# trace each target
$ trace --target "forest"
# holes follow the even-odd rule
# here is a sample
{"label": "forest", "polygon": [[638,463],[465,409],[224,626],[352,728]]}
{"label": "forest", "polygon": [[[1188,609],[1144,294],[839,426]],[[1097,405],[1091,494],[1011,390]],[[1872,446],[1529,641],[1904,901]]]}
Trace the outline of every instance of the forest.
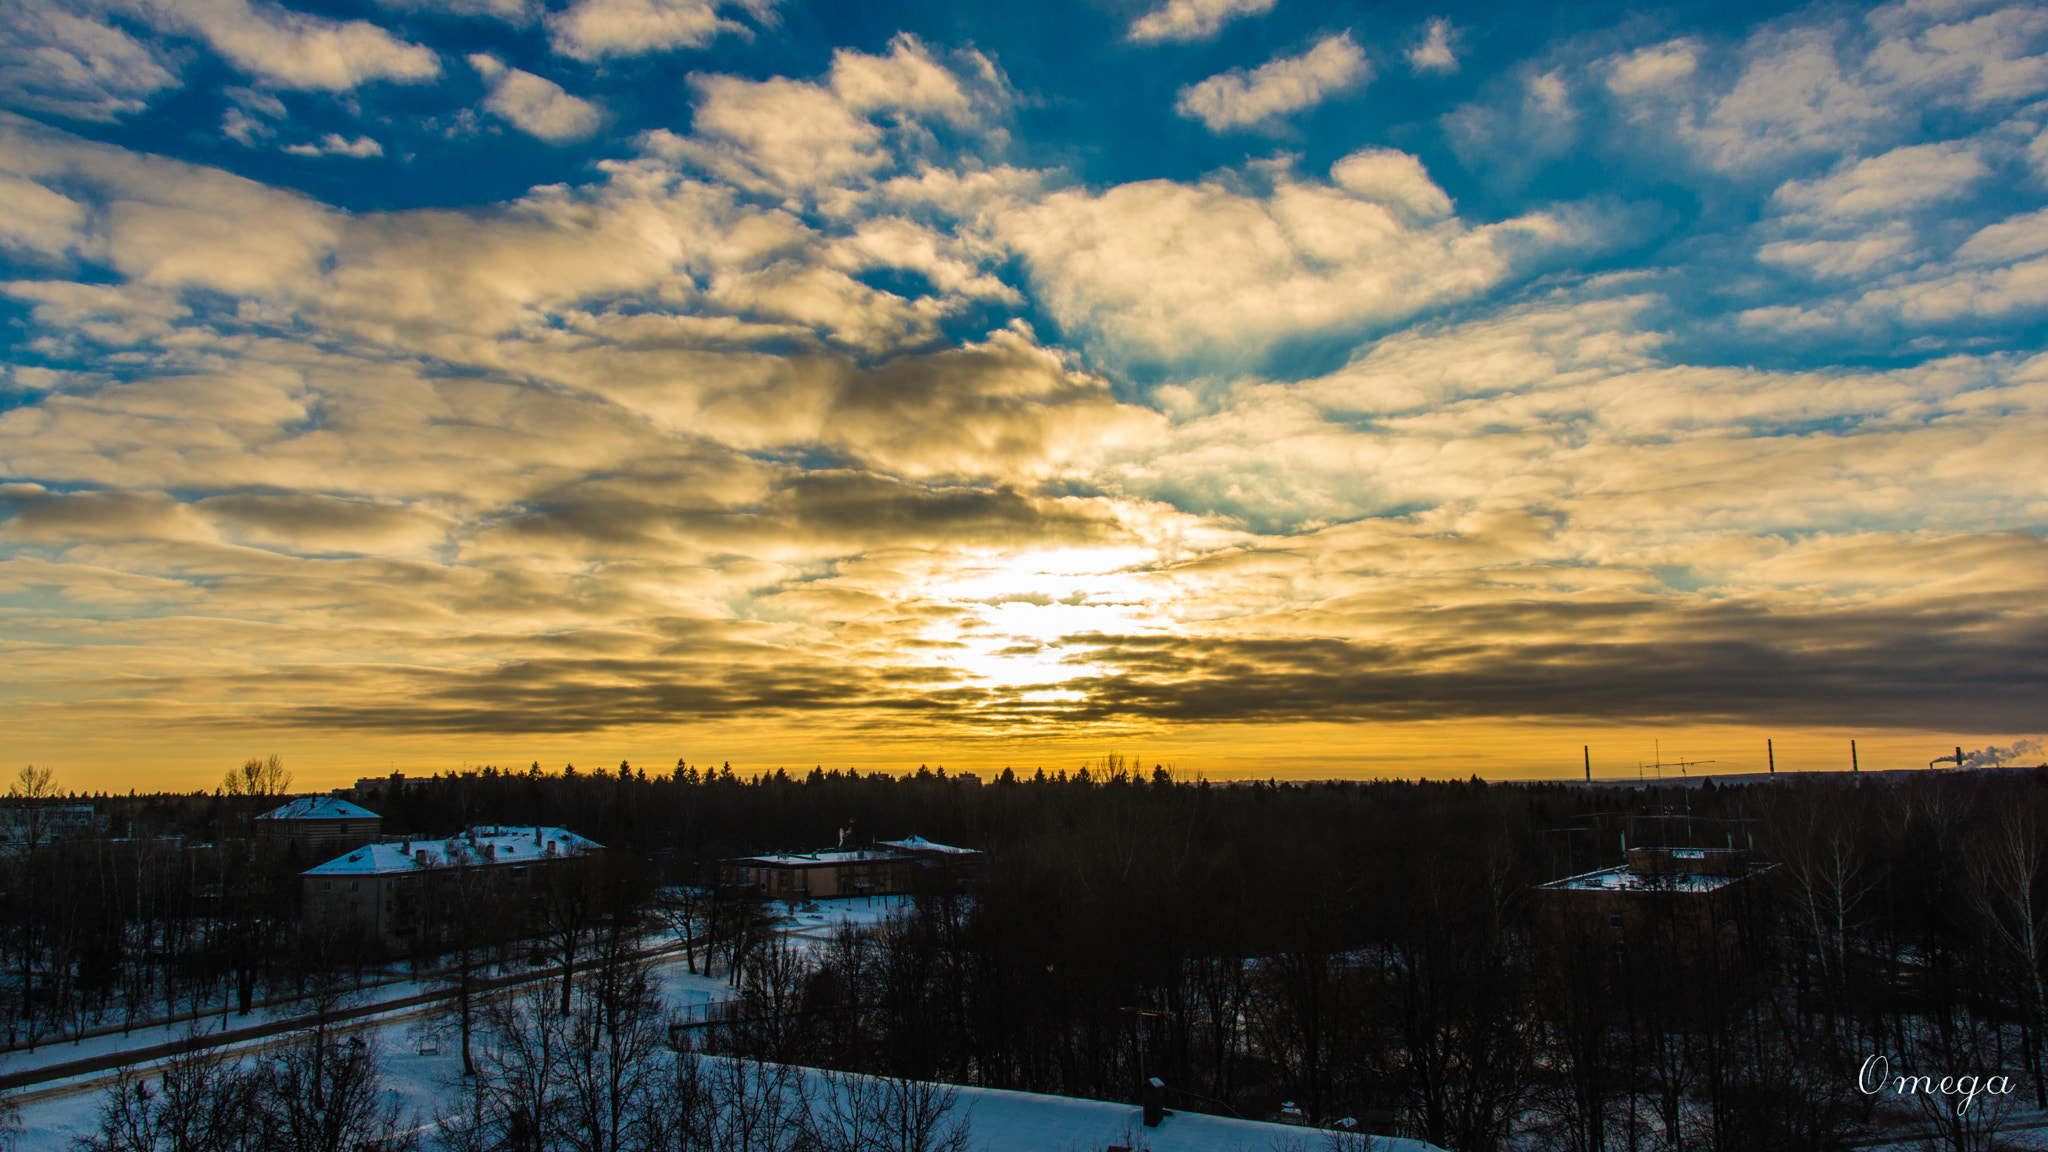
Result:
{"label": "forest", "polygon": [[[926,769],[898,776],[817,770],[740,777],[727,769],[481,770],[410,782],[375,804],[387,837],[444,835],[476,823],[561,825],[607,846],[543,893],[544,923],[517,941],[456,933],[401,961],[451,982],[531,963],[562,966],[558,992],[461,1001],[472,1118],[432,1129],[446,1148],[780,1148],[624,1120],[672,1114],[725,1080],[728,1102],[764,1091],[730,1069],[796,1066],[869,1074],[897,1087],[936,1082],[1135,1102],[1148,1078],[1165,1082],[1169,1108],[1264,1118],[1289,1101],[1317,1126],[1344,1119],[1462,1152],[1508,1149],[1835,1149],[1908,1128],[1956,1152],[1989,1147],[2016,1108],[2048,1107],[2042,1052],[2048,773],[2029,770],[1786,777],[1766,783],[1630,788],[1464,782],[1209,783],[1112,757],[1073,772],[1005,772],[987,783]],[[93,835],[12,842],[0,897],[0,988],[11,1049],[174,1010],[221,1013],[323,995],[391,962],[361,944],[300,930],[298,872],[314,863],[255,836],[252,821],[276,797],[220,793],[89,798],[110,821]],[[884,922],[803,950],[768,930],[786,909],[716,883],[715,860],[914,835],[986,853],[971,882],[932,886]],[[1541,884],[1621,864],[1626,846],[1735,848],[1750,862],[1736,901],[1718,905],[1705,948],[1674,930],[1610,948],[1552,910]],[[580,1028],[586,1058],[602,1036],[632,1040],[613,1057],[608,1137],[505,1102],[524,1045]],[[737,997],[724,1019],[703,1027],[666,1027],[631,956],[645,940],[687,941],[692,965],[728,977]],[[2007,1079],[1975,1097],[1869,1088],[1873,1057],[1894,1074]]]}

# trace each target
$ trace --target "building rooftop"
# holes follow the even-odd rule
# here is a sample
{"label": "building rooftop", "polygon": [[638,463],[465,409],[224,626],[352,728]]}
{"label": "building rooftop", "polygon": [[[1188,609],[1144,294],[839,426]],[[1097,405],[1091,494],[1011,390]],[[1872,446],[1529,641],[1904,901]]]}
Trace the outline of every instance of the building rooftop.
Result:
{"label": "building rooftop", "polygon": [[1723,875],[1705,875],[1686,873],[1647,874],[1631,871],[1627,866],[1618,866],[1555,881],[1538,886],[1544,890],[1595,890],[1625,892],[1710,892],[1736,882],[1742,877]]}
{"label": "building rooftop", "polygon": [[372,844],[335,858],[301,873],[306,876],[346,876],[420,872],[463,865],[511,864],[583,855],[602,845],[559,827],[535,826],[480,826],[455,837]]}
{"label": "building rooftop", "polygon": [[948,846],[913,836],[904,840],[879,842],[872,847],[831,849],[805,853],[773,853],[730,858],[730,863],[750,862],[775,867],[791,868],[901,860],[909,858],[906,854],[965,856],[979,855],[978,850]]}
{"label": "building rooftop", "polygon": [[779,867],[800,867],[894,860],[902,858],[898,853],[868,849],[837,849],[808,853],[768,854],[734,858]]}
{"label": "building rooftop", "polygon": [[897,841],[880,841],[880,846],[912,852],[923,852],[956,855],[979,855],[978,850],[950,846],[929,841],[919,836],[914,835],[906,839]]}
{"label": "building rooftop", "polygon": [[330,796],[318,796],[296,799],[270,811],[261,814],[256,818],[270,820],[349,820],[382,819],[378,814],[344,799]]}

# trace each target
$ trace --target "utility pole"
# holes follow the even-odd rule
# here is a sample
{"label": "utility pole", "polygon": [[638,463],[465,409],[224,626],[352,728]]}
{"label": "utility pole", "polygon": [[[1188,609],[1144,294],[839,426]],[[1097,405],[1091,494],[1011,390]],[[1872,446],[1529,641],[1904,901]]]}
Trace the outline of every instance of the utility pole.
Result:
{"label": "utility pole", "polygon": [[1592,780],[1590,769],[1590,753],[1589,744],[1582,747],[1582,752],[1584,756],[1585,772],[1585,780],[1589,785]]}
{"label": "utility pole", "polygon": [[1771,739],[1767,738],[1767,757],[1769,774],[1775,774],[1775,768],[1774,747]]}
{"label": "utility pole", "polygon": [[1857,756],[1856,741],[1852,739],[1850,742],[1851,747],[1852,767],[1852,774],[1859,773],[1860,769]]}

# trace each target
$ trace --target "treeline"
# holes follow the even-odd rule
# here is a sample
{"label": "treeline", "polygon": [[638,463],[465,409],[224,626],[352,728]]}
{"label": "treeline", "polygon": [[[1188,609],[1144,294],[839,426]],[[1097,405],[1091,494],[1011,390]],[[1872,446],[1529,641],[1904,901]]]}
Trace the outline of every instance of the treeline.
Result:
{"label": "treeline", "polygon": [[[976,785],[930,771],[897,778],[816,770],[748,778],[701,770],[490,771],[413,783],[379,804],[389,834],[442,835],[472,823],[560,824],[605,843],[606,891],[639,893],[636,923],[661,931],[660,905],[693,888],[717,905],[708,864],[726,856],[916,835],[989,853],[971,893],[927,895],[879,932],[851,932],[809,954],[781,946],[741,909],[726,912],[723,961],[735,967],[744,1009],[717,1043],[732,1054],[901,1077],[1134,1101],[1145,1077],[1165,1080],[1171,1107],[1263,1117],[1290,1101],[1317,1124],[1349,1116],[1466,1152],[1512,1147],[1840,1149],[1875,1129],[1913,1119],[1956,1150],[1984,1146],[2013,1103],[2048,1104],[2042,1073],[2048,781],[2033,772],[1796,779],[1738,787],[1614,789],[1428,782],[1208,785],[1112,761],[1075,774],[1018,774]],[[292,926],[292,862],[265,861],[244,832],[245,798],[139,798],[115,819],[184,827],[221,845],[247,841],[252,878],[238,895],[191,862],[149,887],[110,843],[48,844],[27,888],[18,852],[6,889],[6,952],[17,1019],[59,1011],[51,976],[72,981],[69,1004],[180,954],[179,985],[266,995],[304,985],[308,950]],[[1623,844],[1744,848],[1777,867],[1742,883],[1747,897],[1712,923],[1705,949],[1681,933],[1632,941],[1625,955],[1564,926],[1531,895],[1545,881],[1622,863]],[[1859,1091],[1858,1072],[1881,1054],[1893,1073],[2012,1075],[2014,1093],[1981,1095],[1960,1115],[1953,1096]],[[107,894],[68,911],[54,896],[93,883]],[[74,957],[98,947],[96,966],[55,959],[59,939]],[[707,925],[687,913],[668,921],[700,934]],[[101,927],[60,928],[66,915]]]}

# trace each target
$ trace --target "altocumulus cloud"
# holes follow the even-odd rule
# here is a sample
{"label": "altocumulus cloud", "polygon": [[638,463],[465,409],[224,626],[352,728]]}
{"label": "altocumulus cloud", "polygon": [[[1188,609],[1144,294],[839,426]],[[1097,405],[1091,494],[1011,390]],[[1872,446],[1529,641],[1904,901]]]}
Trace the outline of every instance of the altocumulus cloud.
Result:
{"label": "altocumulus cloud", "polygon": [[[860,47],[804,41],[793,8],[655,0],[387,4],[388,27],[237,0],[56,9],[17,0],[0,56],[0,224],[5,296],[22,320],[0,409],[0,639],[9,651],[8,730],[307,729],[542,736],[807,717],[865,737],[1169,734],[1184,725],[1563,719],[2038,729],[2048,481],[2014,466],[2048,440],[2047,164],[2048,24],[2031,6],[1794,11],[1760,25],[1583,28],[1509,50],[1443,22],[1333,27],[1258,0],[1190,0],[1075,24],[1141,79],[1118,114],[1206,149],[1197,165],[1146,153],[1091,167],[1103,139],[1032,139],[1067,100],[994,29],[868,28]],[[1372,79],[1368,45],[1407,57],[1372,93],[1406,107],[1399,127],[1299,114]],[[152,155],[104,124],[159,124],[161,95],[200,75],[228,82]],[[326,172],[411,181],[450,153],[484,175],[346,201]],[[1315,129],[1282,152],[1250,132],[1290,120]],[[513,155],[539,166],[512,191],[482,191]],[[382,163],[280,161],[286,150]]]}
{"label": "altocumulus cloud", "polygon": [[1332,95],[1351,89],[1371,78],[1371,67],[1356,44],[1347,33],[1326,37],[1298,57],[1278,57],[1248,72],[1235,71],[1206,79],[1181,91],[1175,107],[1181,115],[1202,121],[1211,131],[1219,132],[1259,124],[1315,106]]}
{"label": "altocumulus cloud", "polygon": [[508,66],[488,54],[471,55],[470,64],[491,88],[483,107],[532,136],[552,144],[565,144],[585,139],[597,131],[604,117],[600,109],[592,102],[570,95],[560,85],[535,74]]}
{"label": "altocumulus cloud", "polygon": [[1260,15],[1272,9],[1275,0],[1170,0],[1167,4],[1143,15],[1130,25],[1126,38],[1135,43],[1189,42],[1208,39],[1218,34],[1226,23],[1241,17]]}

